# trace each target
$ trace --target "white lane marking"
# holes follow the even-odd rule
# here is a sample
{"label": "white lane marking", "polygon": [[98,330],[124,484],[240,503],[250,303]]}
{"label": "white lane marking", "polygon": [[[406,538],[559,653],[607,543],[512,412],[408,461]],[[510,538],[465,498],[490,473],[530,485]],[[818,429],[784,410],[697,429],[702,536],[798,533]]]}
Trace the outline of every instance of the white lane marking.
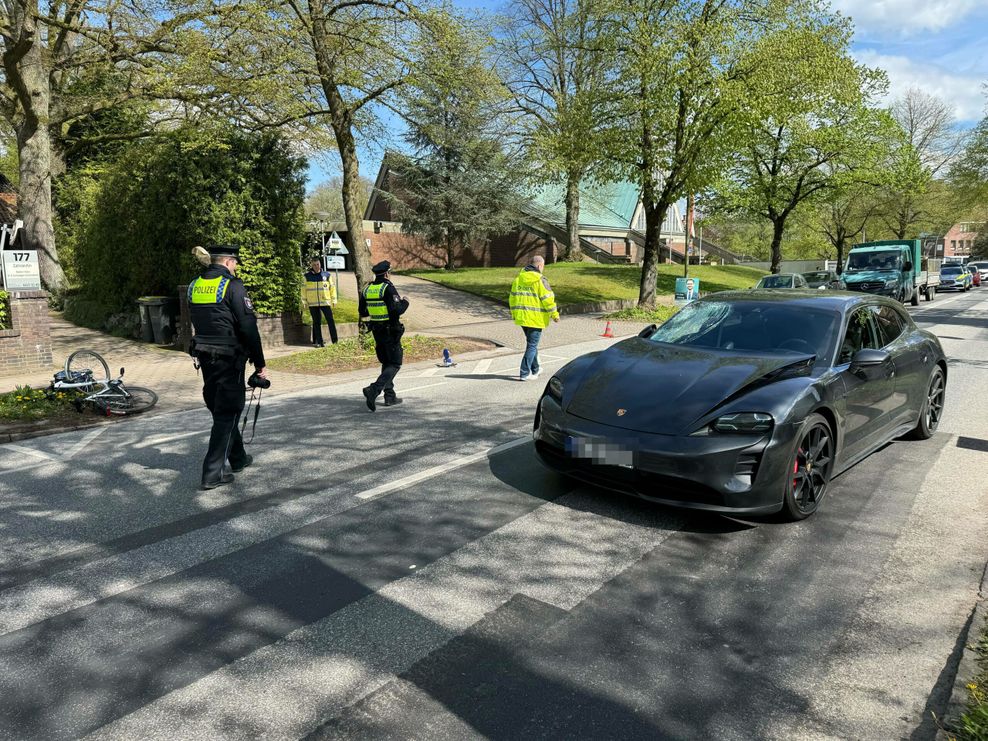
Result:
{"label": "white lane marking", "polygon": [[4,476],[10,474],[18,474],[38,468],[46,467],[56,463],[60,463],[63,461],[54,460],[52,461],[45,461],[10,469],[0,470],[0,476]]}
{"label": "white lane marking", "polygon": [[361,492],[354,495],[360,499],[371,499],[393,491],[428,479],[471,464],[531,441],[531,436],[525,436],[496,447],[458,458],[451,461],[370,489]]}
{"label": "white lane marking", "polygon": [[[139,449],[171,442],[178,440],[196,436],[203,436],[211,433],[209,428],[201,430],[162,437],[152,438],[140,441],[132,445],[133,448]],[[258,419],[259,422],[271,420],[289,416],[285,413],[271,415],[263,414]]]}
{"label": "white lane marking", "polygon": [[430,377],[435,375],[439,371],[439,367],[434,366],[425,370],[419,374],[419,377]]}
{"label": "white lane marking", "polygon": [[20,453],[42,458],[48,461],[59,461],[60,459],[44,452],[15,444],[5,444],[0,447],[0,449],[9,450],[16,453]]}
{"label": "white lane marking", "polygon": [[76,443],[62,459],[64,462],[72,459],[94,440],[101,435],[107,430],[107,426],[102,426],[87,433]]}
{"label": "white lane marking", "polygon": [[486,373],[490,367],[493,361],[494,360],[489,358],[478,361],[475,367],[471,372],[473,374],[477,374],[477,375]]}

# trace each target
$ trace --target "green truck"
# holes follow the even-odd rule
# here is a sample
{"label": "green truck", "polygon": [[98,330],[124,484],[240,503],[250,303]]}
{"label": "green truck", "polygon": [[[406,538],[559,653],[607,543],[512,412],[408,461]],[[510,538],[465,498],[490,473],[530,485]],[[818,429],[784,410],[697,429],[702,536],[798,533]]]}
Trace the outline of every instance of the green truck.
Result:
{"label": "green truck", "polygon": [[854,245],[849,252],[841,276],[841,289],[865,292],[892,297],[903,303],[909,302],[914,306],[918,305],[921,294],[927,301],[933,301],[939,281],[940,260],[924,258],[922,254],[922,244],[920,240],[887,240]]}

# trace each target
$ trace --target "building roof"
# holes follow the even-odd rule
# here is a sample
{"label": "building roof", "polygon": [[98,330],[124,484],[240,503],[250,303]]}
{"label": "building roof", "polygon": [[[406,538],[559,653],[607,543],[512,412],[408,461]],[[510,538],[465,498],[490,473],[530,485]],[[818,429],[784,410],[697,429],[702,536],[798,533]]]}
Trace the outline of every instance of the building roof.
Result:
{"label": "building roof", "polygon": [[[627,230],[631,225],[639,200],[639,191],[637,186],[629,181],[615,183],[585,183],[580,186],[580,223],[582,227],[598,227]],[[546,184],[533,189],[530,194],[529,203],[532,215],[554,224],[563,225],[566,221],[565,195],[566,191],[565,182]]]}

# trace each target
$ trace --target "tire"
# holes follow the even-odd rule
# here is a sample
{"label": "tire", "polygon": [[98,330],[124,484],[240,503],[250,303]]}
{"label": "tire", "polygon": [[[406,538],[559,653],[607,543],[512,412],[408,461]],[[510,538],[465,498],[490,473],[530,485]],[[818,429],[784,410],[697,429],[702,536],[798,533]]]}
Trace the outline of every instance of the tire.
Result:
{"label": "tire", "polygon": [[927,290],[925,294],[925,300],[929,302],[933,301],[935,297],[936,292],[936,288],[931,286]]}
{"label": "tire", "polygon": [[920,305],[919,291],[914,290],[910,301],[911,305],[915,307]]}
{"label": "tire", "polygon": [[88,349],[81,349],[72,353],[66,360],[64,368],[66,379],[70,383],[76,374],[89,373],[94,384],[79,390],[90,391],[96,390],[97,385],[109,383],[110,375],[108,366],[104,359],[95,351]]}
{"label": "tire", "polygon": [[110,393],[100,396],[97,402],[104,410],[107,415],[133,415],[149,410],[157,403],[158,399],[156,393],[144,387],[130,386],[114,389],[114,393]]}
{"label": "tire", "polygon": [[812,414],[805,421],[797,437],[797,443],[790,459],[784,490],[782,517],[790,522],[806,519],[816,511],[828,488],[836,451],[836,440],[827,420],[819,414]]}
{"label": "tire", "polygon": [[945,398],[945,376],[941,367],[937,366],[931,375],[926,398],[920,410],[919,418],[916,426],[906,437],[916,440],[927,440],[936,432],[942,415]]}

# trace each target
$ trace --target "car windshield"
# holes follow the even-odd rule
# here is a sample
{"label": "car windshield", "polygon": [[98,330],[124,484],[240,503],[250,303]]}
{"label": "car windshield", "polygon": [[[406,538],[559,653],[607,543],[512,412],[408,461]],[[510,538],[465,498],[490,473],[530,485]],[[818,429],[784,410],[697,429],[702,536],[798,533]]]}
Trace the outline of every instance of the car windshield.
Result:
{"label": "car windshield", "polygon": [[830,273],[826,271],[821,271],[819,272],[814,272],[802,273],[803,276],[809,284],[828,282],[831,278]]}
{"label": "car windshield", "polygon": [[959,267],[952,266],[948,266],[941,269],[941,275],[958,275],[962,273],[962,269]]}
{"label": "car windshield", "polygon": [[809,305],[805,302],[783,303],[768,301],[720,301],[710,300],[696,302],[685,307],[661,326],[650,336],[650,340],[676,345],[683,345],[741,352],[815,354],[819,363],[829,363],[841,316],[837,309],[827,309]]}
{"label": "car windshield", "polygon": [[793,285],[793,276],[789,275],[769,275],[761,277],[756,287],[761,288],[791,288]]}
{"label": "car windshield", "polygon": [[899,252],[893,251],[883,251],[881,252],[851,252],[848,258],[847,265],[847,271],[880,270],[901,270],[900,256]]}

